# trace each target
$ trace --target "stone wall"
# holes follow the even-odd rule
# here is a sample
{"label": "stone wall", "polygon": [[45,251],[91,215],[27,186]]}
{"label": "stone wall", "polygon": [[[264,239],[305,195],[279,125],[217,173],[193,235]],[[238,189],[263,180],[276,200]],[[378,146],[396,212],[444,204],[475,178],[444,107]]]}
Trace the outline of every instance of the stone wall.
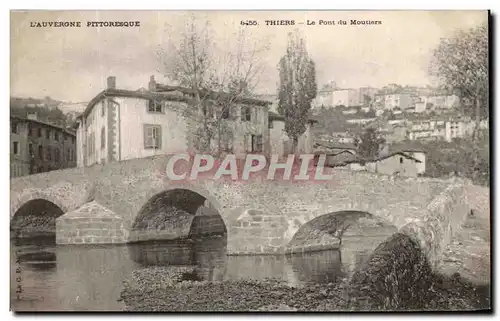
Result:
{"label": "stone wall", "polygon": [[400,232],[409,236],[418,243],[432,267],[437,266],[443,251],[450,242],[454,234],[462,225],[470,211],[470,205],[468,204],[467,191],[464,184],[460,181],[450,185],[433,199],[419,217],[415,217],[407,224],[400,229]]}
{"label": "stone wall", "polygon": [[122,218],[94,201],[84,205],[77,210],[68,212],[56,219],[56,244],[97,244],[126,243],[128,236],[128,232],[124,226]]}
{"label": "stone wall", "polygon": [[215,235],[226,235],[227,231],[224,221],[220,215],[213,209],[203,206],[198,209],[198,210],[192,222],[190,231],[189,233],[190,237],[204,236]]}
{"label": "stone wall", "polygon": [[[375,174],[324,169],[332,172],[334,178],[329,181],[291,181],[276,179],[268,182],[261,173],[247,181],[214,180],[201,178],[196,181],[170,181],[166,179],[165,169],[169,156],[158,156],[84,168],[77,168],[11,179],[11,216],[28,200],[39,198],[50,200],[65,212],[73,211],[94,199],[98,204],[119,218],[120,228],[127,236],[143,207],[160,193],[181,188],[194,191],[210,202],[221,216],[227,230],[228,254],[249,254],[280,253],[302,225],[324,214],[340,211],[351,210],[367,212],[401,229],[416,239],[432,263],[462,220],[467,211],[467,198],[461,181],[420,178],[397,178]],[[97,239],[109,236],[91,236]],[[117,240],[122,236],[113,236]]]}

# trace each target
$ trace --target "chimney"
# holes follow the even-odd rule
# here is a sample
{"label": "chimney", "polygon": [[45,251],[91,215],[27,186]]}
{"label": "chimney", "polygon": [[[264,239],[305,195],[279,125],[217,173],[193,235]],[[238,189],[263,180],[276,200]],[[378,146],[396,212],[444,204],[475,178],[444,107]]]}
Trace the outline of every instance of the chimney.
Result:
{"label": "chimney", "polygon": [[37,113],[38,112],[28,112],[27,115],[27,119],[34,120],[38,120]]}
{"label": "chimney", "polygon": [[156,82],[153,74],[152,76],[151,74],[150,79],[148,86],[149,91],[156,91]]}
{"label": "chimney", "polygon": [[116,77],[114,76],[109,76],[107,79],[107,89],[116,89]]}

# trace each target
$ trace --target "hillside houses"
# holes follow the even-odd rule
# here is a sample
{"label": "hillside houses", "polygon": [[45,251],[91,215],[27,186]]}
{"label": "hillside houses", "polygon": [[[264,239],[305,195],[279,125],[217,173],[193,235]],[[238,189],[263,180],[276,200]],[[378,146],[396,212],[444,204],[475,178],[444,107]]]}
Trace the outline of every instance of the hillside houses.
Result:
{"label": "hillside houses", "polygon": [[326,154],[326,160],[325,165],[331,167],[341,170],[362,171],[366,171],[380,174],[391,175],[396,175],[408,177],[416,177],[425,173],[426,165],[426,154],[421,150],[401,147],[397,150],[390,151],[386,149],[381,152],[378,157],[371,159],[366,159],[360,158],[357,154],[357,146],[345,144],[341,145],[330,144],[326,142],[319,142],[314,145],[316,154]]}

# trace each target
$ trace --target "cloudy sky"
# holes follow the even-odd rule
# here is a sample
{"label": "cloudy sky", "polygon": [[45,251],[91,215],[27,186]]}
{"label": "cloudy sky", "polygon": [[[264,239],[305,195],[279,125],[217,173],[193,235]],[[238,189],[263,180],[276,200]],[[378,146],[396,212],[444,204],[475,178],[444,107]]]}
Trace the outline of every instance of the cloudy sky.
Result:
{"label": "cloudy sky", "polygon": [[[224,11],[220,12],[199,12],[200,17],[208,19],[217,35],[215,39],[219,44],[232,40],[242,20],[258,20],[259,26],[246,26],[253,39],[270,41],[271,46],[263,58],[266,67],[258,87],[259,93],[275,93],[278,78],[277,63],[285,51],[287,35],[294,28],[299,28],[306,39],[308,51],[316,64],[318,85],[335,80],[338,86],[348,88],[367,86],[381,87],[389,83],[416,85],[425,85],[430,83],[427,73],[431,51],[438,43],[440,38],[450,36],[459,29],[466,29],[487,21],[487,11],[351,11],[337,11],[281,12],[277,11],[239,12]],[[111,75],[117,77],[117,87],[132,90],[147,86],[150,75],[154,74],[159,81],[165,81],[156,53],[156,48],[166,43],[168,38],[177,35],[176,30],[185,26],[186,16],[183,12],[153,11],[32,11],[11,13],[11,94],[18,96],[45,97],[76,102],[89,100],[105,87],[106,77]],[[306,26],[305,21],[336,20],[378,20],[383,23],[376,25],[346,25]],[[140,21],[140,27],[130,28],[85,28],[86,21],[131,21]],[[31,28],[29,23],[40,21],[81,21],[82,28]],[[265,20],[295,20],[296,26],[265,26]]]}

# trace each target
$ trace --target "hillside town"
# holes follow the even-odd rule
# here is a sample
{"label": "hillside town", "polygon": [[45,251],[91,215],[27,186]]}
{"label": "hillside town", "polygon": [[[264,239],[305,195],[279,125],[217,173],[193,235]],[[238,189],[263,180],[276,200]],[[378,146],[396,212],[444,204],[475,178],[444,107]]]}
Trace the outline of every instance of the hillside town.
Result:
{"label": "hillside town", "polygon": [[[192,147],[186,134],[190,125],[185,122],[182,127],[178,121],[179,111],[187,108],[187,97],[193,94],[186,88],[157,84],[152,75],[147,90],[142,87],[135,91],[116,88],[116,78],[111,75],[108,79],[108,86],[91,101],[77,103],[57,101],[49,99],[12,99],[15,105],[11,123],[11,138],[13,161],[11,165],[11,175],[18,176],[74,166],[87,166],[178,151]],[[299,140],[297,152],[304,153],[327,154],[326,165],[340,169],[369,171],[387,175],[416,176],[425,175],[429,152],[424,148],[439,142],[450,144],[458,139],[471,139],[476,127],[475,120],[464,115],[459,97],[432,87],[413,87],[390,84],[382,88],[365,87],[353,89],[341,89],[332,81],[319,90],[313,101],[307,128]],[[227,122],[232,129],[223,131],[221,152],[240,154],[253,153],[276,154],[284,156],[292,152],[292,143],[284,130],[285,118],[277,112],[278,98],[272,95],[259,95],[254,98],[241,99],[235,102],[239,107],[229,112]],[[372,129],[381,139],[377,153],[362,157],[358,154],[361,138],[366,129]],[[49,140],[51,127],[66,135],[67,147],[63,157],[59,156],[58,147],[51,147]],[[26,109],[34,108],[54,114],[54,110],[60,111],[62,117],[40,120],[37,112],[30,111],[25,118],[16,115],[23,104]],[[120,122],[101,121],[98,117],[106,117],[108,111],[116,118],[111,104],[120,104]],[[479,131],[488,132],[488,121],[484,119],[479,122]],[[30,134],[31,122],[36,125],[39,135]],[[129,120],[138,118],[148,124],[136,123],[137,129]],[[144,101],[144,108],[138,108],[137,99]],[[212,144],[215,150],[217,138],[213,137]],[[134,133],[144,132],[144,139]],[[97,105],[101,106],[99,112],[95,112]],[[116,133],[119,126],[122,133]]]}
{"label": "hillside town", "polygon": [[[217,12],[145,11],[11,12],[11,40],[10,153],[10,183],[11,309],[15,311],[322,311],[474,311],[491,309],[490,188],[489,12],[485,11],[365,11]],[[63,29],[59,21],[87,20],[87,27]],[[139,23],[135,28],[115,25],[132,19]],[[36,20],[47,26],[31,28]]]}

